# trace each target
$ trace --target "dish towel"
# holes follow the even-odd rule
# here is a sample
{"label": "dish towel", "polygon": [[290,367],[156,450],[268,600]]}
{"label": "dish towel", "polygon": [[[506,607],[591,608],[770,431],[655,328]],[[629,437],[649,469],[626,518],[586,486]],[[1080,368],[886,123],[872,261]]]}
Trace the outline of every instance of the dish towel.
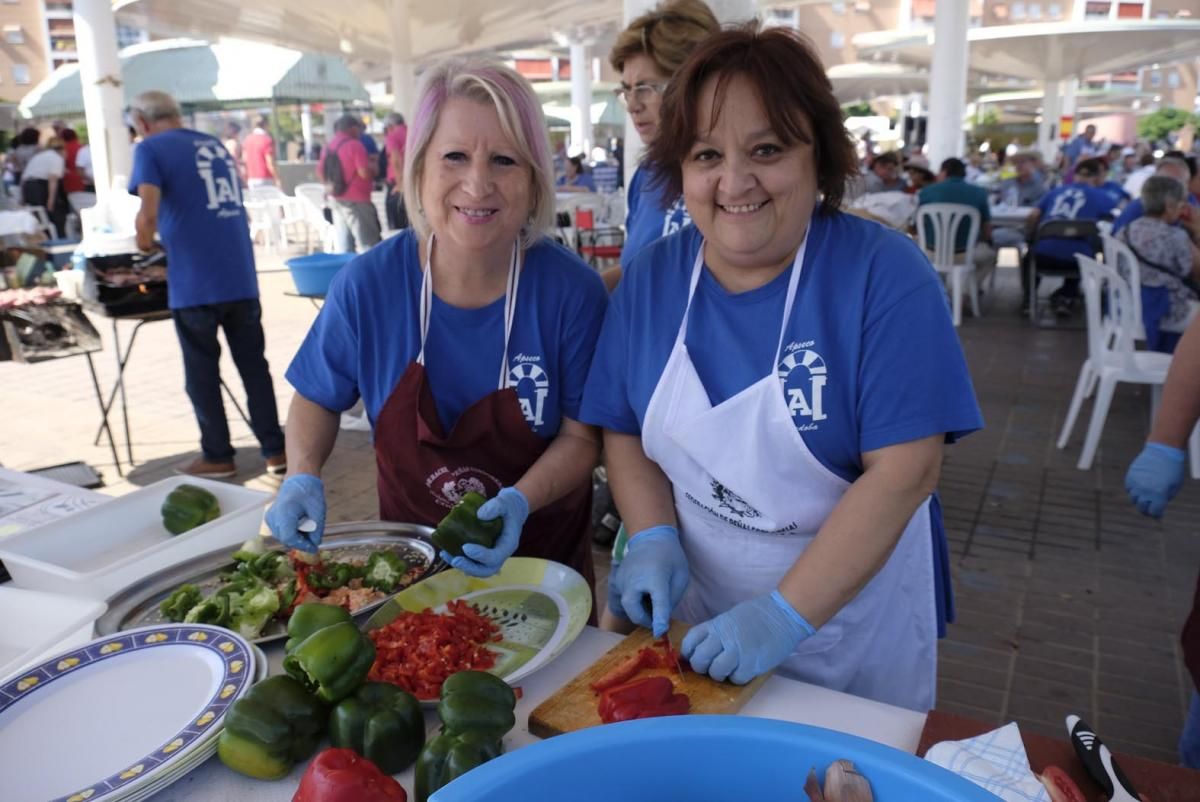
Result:
{"label": "dish towel", "polygon": [[1007,802],[1050,802],[1048,792],[1031,770],[1017,724],[1009,723],[1003,727],[976,737],[963,740],[942,742],[934,745],[927,751],[925,759],[971,781]]}

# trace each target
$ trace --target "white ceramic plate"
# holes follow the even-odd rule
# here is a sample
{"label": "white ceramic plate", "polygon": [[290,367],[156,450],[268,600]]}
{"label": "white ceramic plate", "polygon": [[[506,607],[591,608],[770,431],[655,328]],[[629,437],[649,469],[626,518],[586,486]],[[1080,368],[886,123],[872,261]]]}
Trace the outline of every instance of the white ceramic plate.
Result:
{"label": "white ceramic plate", "polygon": [[0,755],[21,755],[17,770],[4,773],[5,798],[62,802],[107,802],[134,797],[167,775],[182,777],[177,771],[193,764],[203,749],[215,745],[212,734],[220,729],[226,709],[250,688],[259,670],[258,659],[244,640],[227,630],[203,625],[167,625],[133,630],[98,640],[51,658],[0,683]]}

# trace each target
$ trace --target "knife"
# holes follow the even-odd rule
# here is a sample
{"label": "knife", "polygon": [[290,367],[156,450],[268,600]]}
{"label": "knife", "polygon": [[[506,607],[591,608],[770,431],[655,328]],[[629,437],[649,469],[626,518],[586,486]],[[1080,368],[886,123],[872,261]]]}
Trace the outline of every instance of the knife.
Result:
{"label": "knife", "polygon": [[1101,786],[1112,802],[1139,802],[1139,796],[1124,773],[1116,763],[1108,747],[1104,745],[1089,725],[1077,716],[1069,714],[1066,718],[1066,724],[1072,744],[1080,760],[1090,775]]}

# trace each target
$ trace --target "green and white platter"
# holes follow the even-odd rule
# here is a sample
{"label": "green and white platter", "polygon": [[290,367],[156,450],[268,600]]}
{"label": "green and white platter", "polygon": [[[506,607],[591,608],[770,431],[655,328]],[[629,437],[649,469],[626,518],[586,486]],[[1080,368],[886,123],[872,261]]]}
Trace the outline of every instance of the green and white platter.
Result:
{"label": "green and white platter", "polygon": [[588,621],[592,608],[592,593],[585,579],[570,567],[544,559],[518,557],[508,559],[498,574],[485,578],[472,577],[453,569],[430,576],[395,595],[376,610],[363,627],[367,632],[393,622],[402,612],[418,612],[428,609],[444,613],[450,601],[461,599],[492,619],[500,627],[502,640],[488,645],[499,657],[491,672],[513,684],[554,660],[574,642]]}

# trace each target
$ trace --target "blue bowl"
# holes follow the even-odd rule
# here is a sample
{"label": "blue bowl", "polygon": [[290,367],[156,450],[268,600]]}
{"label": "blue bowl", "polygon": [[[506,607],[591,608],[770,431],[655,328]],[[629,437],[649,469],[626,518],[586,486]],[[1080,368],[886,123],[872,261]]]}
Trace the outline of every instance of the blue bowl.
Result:
{"label": "blue bowl", "polygon": [[339,254],[314,253],[310,255],[288,259],[286,263],[291,273],[298,295],[324,297],[335,274],[347,263],[355,257],[355,253]]}
{"label": "blue bowl", "polygon": [[658,802],[684,800],[691,802],[727,802],[734,799],[761,802],[805,802],[803,787],[809,769],[815,767],[820,778],[835,759],[849,759],[870,782],[876,802],[996,802],[997,797],[961,777],[907,753],[851,735],[803,724],[738,716],[690,715],[625,722],[589,728],[523,747],[476,768],[433,794],[429,802],[613,802]]}

